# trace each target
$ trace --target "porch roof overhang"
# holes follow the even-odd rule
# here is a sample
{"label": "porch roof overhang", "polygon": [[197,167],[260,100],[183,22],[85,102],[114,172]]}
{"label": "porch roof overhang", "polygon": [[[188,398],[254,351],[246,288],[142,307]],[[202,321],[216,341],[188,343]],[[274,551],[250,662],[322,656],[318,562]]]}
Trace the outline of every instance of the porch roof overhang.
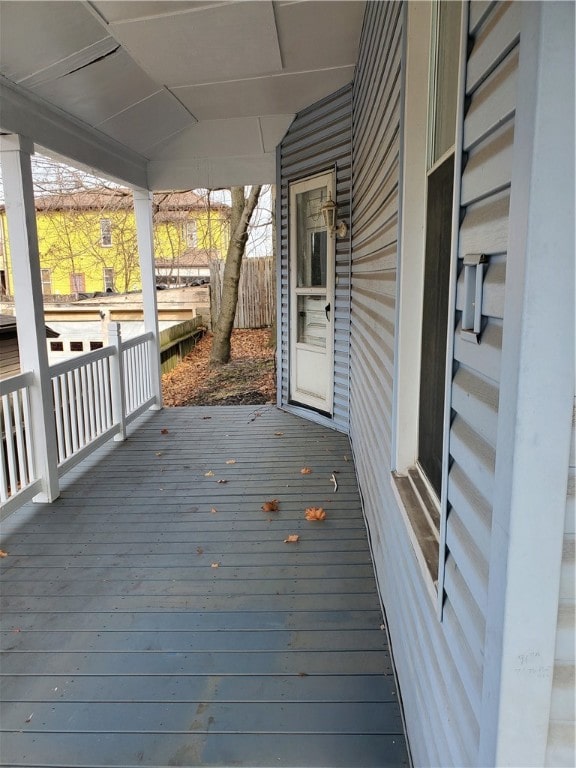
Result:
{"label": "porch roof overhang", "polygon": [[0,131],[23,135],[43,149],[131,185],[151,189],[229,186],[233,184],[272,183],[275,179],[275,150],[297,111],[352,81],[365,2],[266,0],[238,2],[195,1],[157,2],[151,0],[126,2],[69,0],[65,2],[19,2],[0,0]]}

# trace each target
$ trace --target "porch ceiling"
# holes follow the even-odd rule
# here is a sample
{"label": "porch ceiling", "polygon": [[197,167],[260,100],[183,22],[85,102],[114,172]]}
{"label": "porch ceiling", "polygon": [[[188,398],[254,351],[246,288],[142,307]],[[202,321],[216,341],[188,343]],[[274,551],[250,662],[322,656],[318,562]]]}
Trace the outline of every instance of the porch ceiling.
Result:
{"label": "porch ceiling", "polygon": [[[349,82],[353,75],[365,2],[266,0],[238,2],[195,1],[165,2],[81,2],[18,2],[1,0],[0,5],[0,74],[4,92],[33,104],[32,113],[57,110],[59,119],[71,118],[77,132],[86,126],[93,145],[101,139],[105,146],[145,164],[150,188],[174,188],[274,181],[274,151],[296,112]],[[21,131],[22,110],[12,106],[12,98],[1,99],[0,128],[5,131]],[[61,146],[50,146],[50,131],[43,138],[31,124],[26,135],[49,149],[61,152]],[[90,164],[90,151],[77,160]]]}

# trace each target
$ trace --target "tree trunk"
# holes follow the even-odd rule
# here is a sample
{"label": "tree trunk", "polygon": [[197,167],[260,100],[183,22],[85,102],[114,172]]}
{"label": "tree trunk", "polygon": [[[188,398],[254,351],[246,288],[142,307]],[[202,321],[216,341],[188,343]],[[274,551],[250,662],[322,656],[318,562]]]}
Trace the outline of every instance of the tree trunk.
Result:
{"label": "tree trunk", "polygon": [[222,284],[222,295],[219,315],[213,327],[213,336],[210,360],[210,365],[220,365],[228,363],[230,359],[230,341],[236,310],[238,298],[238,287],[242,260],[248,236],[248,229],[251,217],[259,198],[261,186],[254,185],[251,189],[248,199],[244,198],[244,187],[231,187],[232,200],[231,219],[231,235],[227,253]]}

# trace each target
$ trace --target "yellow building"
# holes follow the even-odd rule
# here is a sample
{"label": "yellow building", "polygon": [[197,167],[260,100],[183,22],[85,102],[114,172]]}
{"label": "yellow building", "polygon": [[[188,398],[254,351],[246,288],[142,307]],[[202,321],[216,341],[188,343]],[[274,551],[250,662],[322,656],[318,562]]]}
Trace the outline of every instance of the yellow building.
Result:
{"label": "yellow building", "polygon": [[[123,292],[138,290],[141,286],[134,213],[131,190],[103,188],[72,193],[46,195],[35,200],[43,290],[44,296],[102,292]],[[208,207],[204,198],[192,191],[154,193],[154,237],[158,280],[164,283],[185,282],[194,275],[206,274],[209,258],[224,258],[229,238],[229,206],[213,203]],[[13,295],[5,206],[0,204],[0,293]]]}

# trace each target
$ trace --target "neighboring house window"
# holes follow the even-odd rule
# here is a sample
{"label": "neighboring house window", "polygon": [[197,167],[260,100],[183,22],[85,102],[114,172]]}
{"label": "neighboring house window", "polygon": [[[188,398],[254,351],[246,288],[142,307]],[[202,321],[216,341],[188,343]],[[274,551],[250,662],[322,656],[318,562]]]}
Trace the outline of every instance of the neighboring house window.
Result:
{"label": "neighboring house window", "polygon": [[74,351],[79,352],[83,351],[84,347],[84,346],[82,341],[71,341],[69,345],[70,351]]}
{"label": "neighboring house window", "polygon": [[197,247],[198,242],[197,239],[197,222],[194,220],[190,220],[185,223],[185,239],[187,247]]}
{"label": "neighboring house window", "polygon": [[108,292],[112,292],[114,289],[114,269],[109,267],[104,267],[103,272],[104,291]]}
{"label": "neighboring house window", "polygon": [[103,247],[112,247],[112,223],[110,219],[100,219],[100,245]]}
{"label": "neighboring house window", "polygon": [[64,346],[63,342],[59,341],[51,341],[50,344],[50,350],[52,351],[56,351],[60,352],[64,351]]}
{"label": "neighboring house window", "polygon": [[43,295],[52,295],[51,270],[49,269],[41,269],[41,275],[42,291]]}
{"label": "neighboring house window", "polygon": [[90,341],[89,346],[90,344],[90,351],[92,351],[103,348],[104,345],[102,341]]}
{"label": "neighboring house window", "polygon": [[84,273],[70,273],[70,289],[71,293],[80,293],[85,292],[85,277]]}

